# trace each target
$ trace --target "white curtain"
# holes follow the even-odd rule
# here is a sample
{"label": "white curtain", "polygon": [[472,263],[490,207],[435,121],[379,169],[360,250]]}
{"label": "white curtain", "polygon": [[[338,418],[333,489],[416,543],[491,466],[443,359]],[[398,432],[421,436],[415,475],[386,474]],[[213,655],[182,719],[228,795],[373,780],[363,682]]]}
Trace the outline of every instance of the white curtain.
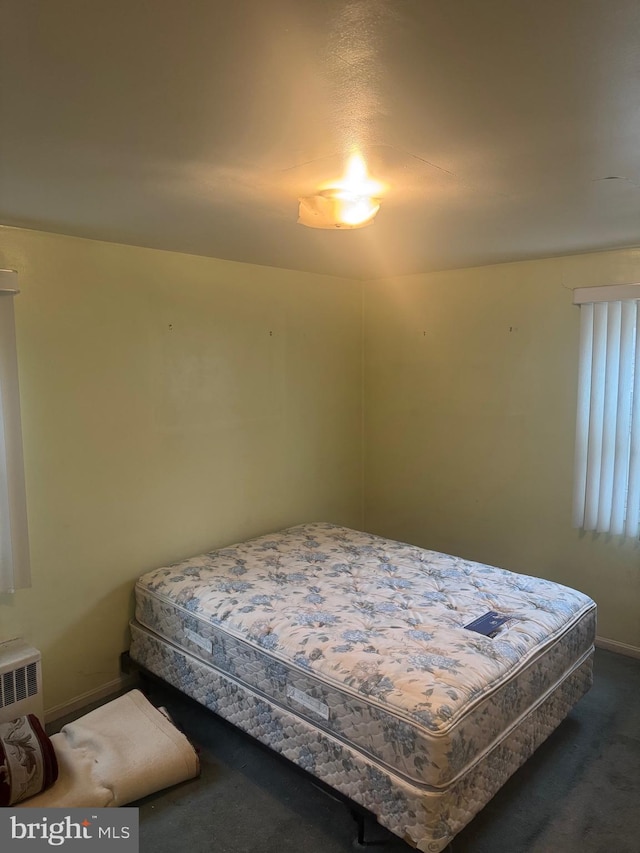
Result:
{"label": "white curtain", "polygon": [[14,297],[17,292],[17,276],[15,272],[0,270],[0,592],[11,592],[30,585],[30,569],[23,459],[14,314]]}
{"label": "white curtain", "polygon": [[574,490],[574,526],[590,530],[637,537],[640,529],[640,336],[637,332],[640,300],[634,299],[618,299],[609,301],[581,302],[580,363],[579,367]]}

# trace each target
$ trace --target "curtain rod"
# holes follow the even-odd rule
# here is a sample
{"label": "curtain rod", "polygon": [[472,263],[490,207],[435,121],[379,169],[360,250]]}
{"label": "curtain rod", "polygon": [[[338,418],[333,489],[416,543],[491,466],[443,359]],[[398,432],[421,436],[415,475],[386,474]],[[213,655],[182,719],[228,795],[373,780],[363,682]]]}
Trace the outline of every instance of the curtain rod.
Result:
{"label": "curtain rod", "polygon": [[580,305],[578,304],[616,301],[628,299],[633,300],[640,299],[640,284],[636,283],[621,285],[612,285],[589,287],[582,287],[573,289],[573,304]]}

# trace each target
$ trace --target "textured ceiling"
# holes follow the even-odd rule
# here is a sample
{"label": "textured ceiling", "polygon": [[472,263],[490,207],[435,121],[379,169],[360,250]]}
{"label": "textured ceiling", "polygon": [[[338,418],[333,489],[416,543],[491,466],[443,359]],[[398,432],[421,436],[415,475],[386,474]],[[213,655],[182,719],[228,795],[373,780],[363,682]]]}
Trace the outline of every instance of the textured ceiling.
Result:
{"label": "textured ceiling", "polygon": [[[0,223],[289,268],[366,278],[640,244],[640,3],[633,0],[311,0],[0,0]],[[342,173],[346,155],[355,145],[365,154],[371,174],[390,185],[374,225],[357,231],[317,231],[297,224],[297,199]]]}

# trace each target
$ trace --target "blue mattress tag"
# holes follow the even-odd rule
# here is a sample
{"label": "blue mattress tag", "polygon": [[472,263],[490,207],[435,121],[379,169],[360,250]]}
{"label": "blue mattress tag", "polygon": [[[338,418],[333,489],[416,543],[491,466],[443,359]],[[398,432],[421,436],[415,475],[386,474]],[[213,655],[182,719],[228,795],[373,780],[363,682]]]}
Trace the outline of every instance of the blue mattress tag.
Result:
{"label": "blue mattress tag", "polygon": [[511,618],[500,614],[495,611],[490,611],[482,616],[464,626],[464,628],[493,638],[497,633],[499,628]]}

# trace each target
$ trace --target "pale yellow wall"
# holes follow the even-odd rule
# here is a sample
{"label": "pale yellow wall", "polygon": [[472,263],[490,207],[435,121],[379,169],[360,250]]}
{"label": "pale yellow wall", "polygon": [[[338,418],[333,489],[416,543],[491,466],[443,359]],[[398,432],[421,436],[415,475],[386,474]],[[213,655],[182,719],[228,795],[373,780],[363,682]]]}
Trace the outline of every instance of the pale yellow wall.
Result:
{"label": "pale yellow wall", "polygon": [[[50,709],[100,687],[118,677],[118,653],[126,647],[133,580],[143,571],[187,555],[301,521],[320,518],[361,528],[362,286],[359,282],[0,227],[0,266],[19,269],[21,291],[16,308],[33,578],[33,588],[0,598],[0,639],[22,635],[44,652],[45,700]],[[633,250],[368,282],[365,286],[365,529],[567,583],[593,594],[600,606],[600,635],[640,647],[640,551],[638,543],[573,531],[570,516],[579,309],[571,305],[571,287],[640,281],[640,251]]]}
{"label": "pale yellow wall", "polygon": [[32,589],[0,598],[0,640],[21,634],[43,651],[46,707],[51,708],[107,684],[118,676],[118,655],[126,646],[133,580],[141,572],[207,549],[300,522],[320,519],[361,527],[361,284],[353,281],[0,227],[0,266],[19,270],[21,294],[15,299],[33,582]]}
{"label": "pale yellow wall", "polygon": [[365,529],[446,552],[557,580],[590,593],[599,604],[599,635],[640,648],[640,547],[638,541],[584,533],[571,528],[571,510],[579,309],[573,306],[571,288],[640,281],[640,249],[404,277],[365,284]]}

